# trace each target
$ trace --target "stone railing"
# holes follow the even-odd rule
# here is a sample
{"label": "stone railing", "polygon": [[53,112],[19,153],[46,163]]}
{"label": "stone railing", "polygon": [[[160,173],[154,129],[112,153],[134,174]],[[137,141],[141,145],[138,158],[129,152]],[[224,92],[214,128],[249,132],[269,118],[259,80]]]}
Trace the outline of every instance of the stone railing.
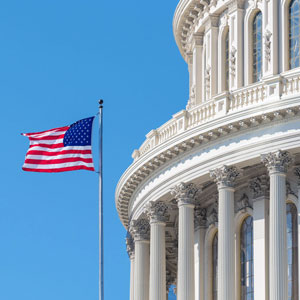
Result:
{"label": "stone railing", "polygon": [[231,98],[229,102],[229,106],[228,111],[232,111],[244,109],[242,108],[247,107],[254,105],[258,105],[266,100],[266,87],[264,83],[263,82],[259,82],[259,83],[254,84],[232,92],[231,94]]}
{"label": "stone railing", "polygon": [[[257,107],[265,103],[273,101],[272,97],[267,95],[267,91],[270,87],[267,82],[262,81],[257,83],[241,88],[230,93],[227,92],[217,95],[212,99],[188,110],[183,110],[174,115],[172,119],[157,129],[150,132],[146,135],[146,140],[139,149],[134,151],[132,156],[134,160],[136,160],[156,147],[171,139],[173,137],[188,130],[206,123],[238,112]],[[282,92],[278,95],[279,99],[300,94],[300,74],[296,72],[289,72],[280,77],[280,86],[279,88]]]}
{"label": "stone railing", "polygon": [[293,95],[300,92],[300,76],[299,72],[296,74],[290,73],[292,74],[287,74],[284,78],[282,82],[282,96],[286,96]]}

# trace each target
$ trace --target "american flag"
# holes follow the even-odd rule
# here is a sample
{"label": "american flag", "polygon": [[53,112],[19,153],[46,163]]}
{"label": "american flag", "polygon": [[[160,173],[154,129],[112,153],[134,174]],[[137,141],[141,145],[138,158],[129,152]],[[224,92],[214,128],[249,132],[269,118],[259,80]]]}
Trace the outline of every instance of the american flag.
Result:
{"label": "american flag", "polygon": [[25,158],[25,162],[22,168],[24,171],[45,172],[59,172],[83,169],[87,170],[94,171],[94,167],[92,157],[91,136],[94,117],[83,119],[69,126],[56,128],[40,132],[30,133],[24,133],[21,135],[28,136],[30,143],[30,145]]}

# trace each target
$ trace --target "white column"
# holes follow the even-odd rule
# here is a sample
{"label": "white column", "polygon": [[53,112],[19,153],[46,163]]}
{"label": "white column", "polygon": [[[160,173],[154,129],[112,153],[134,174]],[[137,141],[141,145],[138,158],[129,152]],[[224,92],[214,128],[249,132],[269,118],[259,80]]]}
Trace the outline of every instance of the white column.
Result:
{"label": "white column", "polygon": [[206,54],[209,55],[210,75],[210,99],[215,95],[217,94],[218,90],[218,40],[218,36],[219,16],[217,15],[210,15],[210,20],[209,41],[209,47],[210,53]]}
{"label": "white column", "polygon": [[258,299],[265,300],[269,299],[268,296],[268,238],[268,223],[267,221],[268,215],[267,211],[268,199],[266,194],[268,189],[267,184],[267,178],[265,174],[261,176],[253,179],[250,183],[250,188],[253,193],[253,253],[254,275],[254,299]]}
{"label": "white column", "polygon": [[224,166],[211,171],[210,172],[210,176],[214,179],[218,186],[219,199],[218,240],[218,299],[227,300],[235,299],[235,277],[234,244],[234,189],[233,187],[235,180],[239,173],[235,167]]}
{"label": "white column", "polygon": [[149,224],[147,220],[143,219],[138,220],[133,222],[132,227],[134,237],[135,245],[135,252],[134,275],[134,300],[149,300],[149,266],[150,262],[149,235]]}
{"label": "white column", "polygon": [[287,262],[286,219],[286,177],[287,169],[292,160],[288,152],[279,150],[279,151],[267,154],[262,156],[262,161],[268,169],[270,178],[270,200],[269,247],[269,274],[270,278],[269,285],[269,295],[271,300],[285,300],[288,296],[288,291],[287,287],[288,277],[287,273],[288,267]]}
{"label": "white column", "polygon": [[178,251],[178,263],[177,286],[177,300],[194,300],[195,298],[194,264],[194,207],[195,197],[197,190],[193,184],[189,184],[181,183],[172,190],[172,192],[175,196],[178,203],[179,213],[179,222]]}
{"label": "white column", "polygon": [[165,229],[166,223],[168,216],[168,208],[166,204],[162,202],[150,202],[148,209],[148,213],[150,220],[150,287],[149,300],[166,300],[166,261],[165,238]]}
{"label": "white column", "polygon": [[134,255],[134,241],[130,233],[129,232],[126,238],[127,252],[130,259],[130,300],[134,300],[134,260],[135,262]]}
{"label": "white column", "polygon": [[[300,262],[299,264],[300,258],[300,208],[300,187],[300,167],[296,167],[294,170],[294,174],[297,176],[298,182],[298,207],[297,205],[298,213],[298,249],[298,286],[299,288],[300,286]],[[298,287],[298,298],[300,300],[300,292]]]}
{"label": "white column", "polygon": [[244,5],[243,1],[233,1],[229,7],[229,32],[230,68],[230,81],[229,83],[230,89],[234,89],[239,88],[243,86],[244,78],[244,71],[243,67],[244,63],[243,61],[244,53],[243,48],[244,50],[244,39],[243,35],[244,29]]}
{"label": "white column", "polygon": [[194,40],[193,45],[193,80],[192,91],[193,95],[190,97],[194,96],[194,104],[197,105],[202,103],[203,102],[202,95],[202,76],[203,70],[202,66],[203,44],[203,35],[202,33],[198,33],[193,36]]}
{"label": "white column", "polygon": [[195,215],[195,233],[194,238],[195,244],[194,243],[195,266],[195,300],[204,300],[204,278],[205,280],[204,270],[205,266],[204,265],[205,260],[204,256],[206,225],[206,209],[199,209],[201,210],[196,210]]}

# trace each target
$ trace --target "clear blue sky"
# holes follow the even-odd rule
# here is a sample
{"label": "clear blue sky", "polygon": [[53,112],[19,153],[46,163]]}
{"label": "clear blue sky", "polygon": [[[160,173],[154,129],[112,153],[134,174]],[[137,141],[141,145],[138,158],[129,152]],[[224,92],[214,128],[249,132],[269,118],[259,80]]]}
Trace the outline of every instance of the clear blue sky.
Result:
{"label": "clear blue sky", "polygon": [[39,131],[70,124],[77,120],[97,114],[97,101],[101,96],[105,101],[104,189],[105,216],[105,300],[129,299],[129,261],[125,248],[125,230],[120,223],[115,207],[114,191],[119,178],[132,161],[131,154],[144,140],[145,134],[167,121],[172,115],[185,107],[188,96],[188,78],[187,67],[180,55],[173,37],[172,19],[178,0],[130,1],[29,0],[25,1],[0,1],[0,29],[1,43],[0,52],[1,146],[0,231],[0,299],[7,300],[93,300],[98,298],[98,189],[97,176],[94,172],[83,171],[49,174],[23,172],[21,168],[28,145],[27,138],[20,136],[21,132]]}

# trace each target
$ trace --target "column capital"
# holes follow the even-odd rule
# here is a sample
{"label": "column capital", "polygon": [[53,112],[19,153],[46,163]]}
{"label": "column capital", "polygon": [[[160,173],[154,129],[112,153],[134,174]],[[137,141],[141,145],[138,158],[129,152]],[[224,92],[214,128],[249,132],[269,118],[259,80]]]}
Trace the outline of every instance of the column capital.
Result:
{"label": "column capital", "polygon": [[219,25],[219,15],[214,14],[210,14],[209,17],[211,27],[218,27]]}
{"label": "column capital", "polygon": [[130,259],[134,258],[134,250],[135,246],[134,244],[134,240],[131,234],[129,233],[131,232],[127,232],[126,241],[126,247],[128,255]]}
{"label": "column capital", "polygon": [[256,199],[260,197],[265,196],[267,195],[269,183],[269,179],[267,175],[261,175],[250,180],[249,185],[249,187],[252,193],[253,197],[253,199]]}
{"label": "column capital", "polygon": [[207,210],[206,208],[202,208],[198,207],[195,209],[194,216],[195,214],[194,223],[194,229],[195,231],[201,228],[205,228],[207,223]]}
{"label": "column capital", "polygon": [[149,223],[147,219],[140,219],[136,220],[132,220],[132,222],[130,228],[131,233],[134,238],[134,241],[149,241],[150,237],[150,227]]}
{"label": "column capital", "polygon": [[169,220],[168,206],[167,204],[161,201],[155,202],[156,201],[152,201],[148,204],[147,209],[147,214],[150,220],[150,224],[153,223],[165,223]]}
{"label": "column capital", "polygon": [[197,33],[193,34],[193,41],[195,46],[203,46],[203,40],[204,34],[202,33]]}
{"label": "column capital", "polygon": [[195,198],[198,191],[198,190],[195,185],[196,184],[190,183],[184,183],[182,182],[171,189],[171,194],[176,197],[174,198],[177,200],[178,206],[183,205],[195,205]]}
{"label": "column capital", "polygon": [[229,166],[225,165],[220,168],[217,168],[213,170],[210,170],[210,177],[217,183],[218,187],[218,188],[229,187],[233,187],[236,179],[240,174],[240,173],[236,167],[234,166]]}
{"label": "column capital", "polygon": [[287,173],[287,171],[289,167],[293,161],[291,154],[287,151],[277,150],[279,151],[272,152],[265,154],[261,155],[261,159],[262,163],[266,166],[270,174],[271,173],[278,172],[283,173]]}

